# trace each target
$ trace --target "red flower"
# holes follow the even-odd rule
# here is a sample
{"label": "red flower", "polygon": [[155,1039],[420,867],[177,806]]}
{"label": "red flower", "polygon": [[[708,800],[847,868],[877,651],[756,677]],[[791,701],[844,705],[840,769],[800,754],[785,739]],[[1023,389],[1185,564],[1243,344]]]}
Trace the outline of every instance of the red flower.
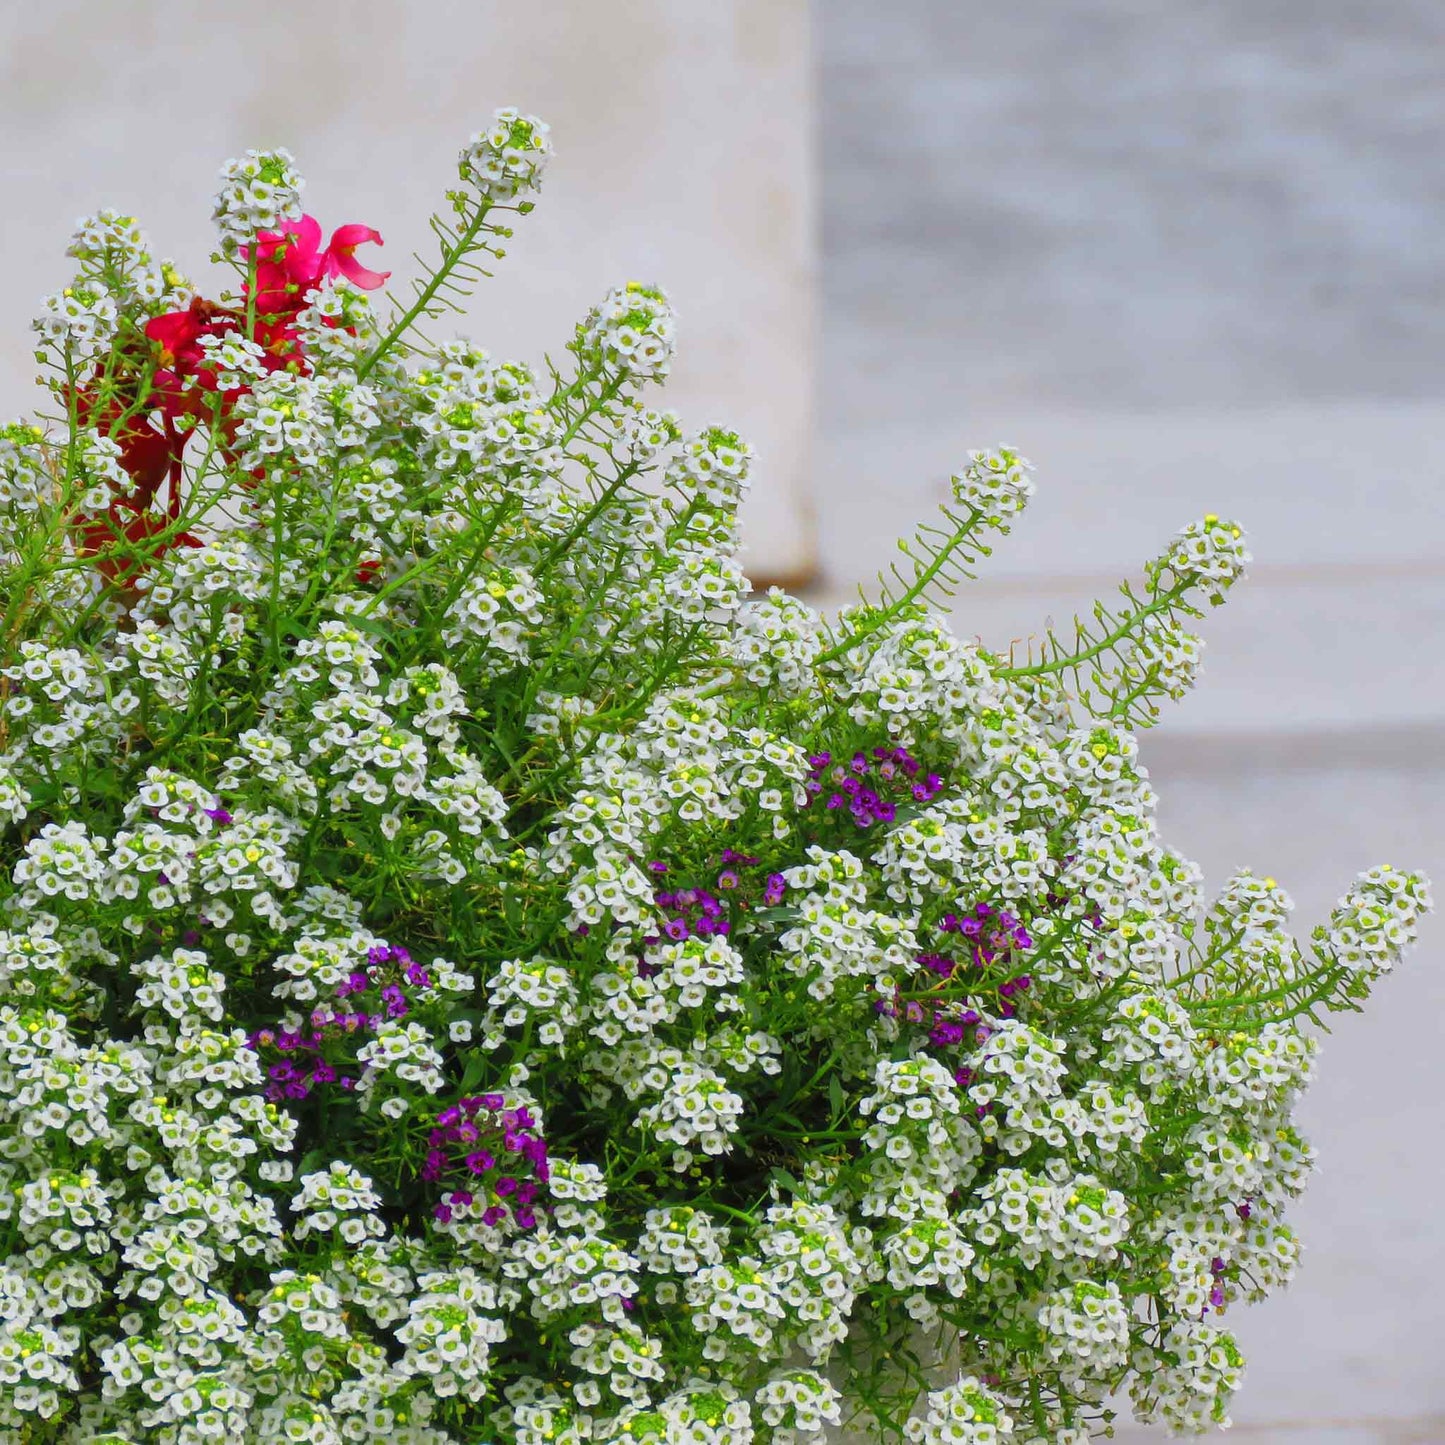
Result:
{"label": "red flower", "polygon": [[206,356],[200,342],[203,337],[220,337],[239,331],[241,318],[237,312],[196,296],[185,310],[161,315],[146,322],[145,335],[161,347],[160,368],[152,384],[163,393],[159,404],[174,403],[173,410],[183,410],[177,377],[200,374],[208,388],[214,389],[215,377],[205,369]]}
{"label": "red flower", "polygon": [[266,313],[302,310],[308,296],[324,279],[341,275],[362,289],[375,289],[383,284],[391,273],[373,272],[356,261],[354,252],[359,245],[370,242],[382,244],[381,235],[371,227],[353,223],[336,228],[327,247],[321,250],[321,227],[314,217],[305,214],[297,220],[285,222],[279,230],[258,233],[256,244],[256,309]]}
{"label": "red flower", "polygon": [[326,276],[341,275],[362,290],[376,289],[383,285],[392,273],[369,270],[356,261],[354,253],[358,245],[370,242],[384,244],[381,236],[374,228],[354,223],[340,226],[334,231],[325,255]]}
{"label": "red flower", "polygon": [[[84,386],[74,391],[80,419],[113,439],[120,448],[120,464],[134,485],[129,493],[116,495],[104,515],[72,518],[77,550],[93,558],[106,579],[132,597],[138,577],[164,552],[177,545],[201,546],[189,533],[161,537],[181,513],[182,456],[196,420],[212,426],[227,462],[236,462],[234,404],[247,387],[222,392],[201,342],[243,332],[247,318],[243,311],[196,296],[186,308],[150,319],[143,330],[160,354],[146,357],[142,348],[113,382],[118,388],[102,407]],[[259,233],[249,254],[254,257],[254,325],[250,328],[268,369],[310,372],[295,320],[323,281],[340,275],[366,291],[383,285],[390,273],[372,271],[355,260],[358,246],[383,240],[373,228],[357,224],[340,226],[322,250],[320,226],[313,217],[303,216],[272,231]],[[365,560],[356,569],[359,584],[371,585],[383,571],[380,560]],[[136,555],[129,558],[103,555],[122,542],[131,543]],[[164,511],[159,510],[159,493],[169,483]]]}
{"label": "red flower", "polygon": [[[316,285],[320,277],[319,255],[320,227],[313,217],[303,216],[298,221],[285,221],[279,231],[259,232],[256,243],[256,307],[260,313],[295,312],[303,307],[305,294]],[[249,248],[242,248],[242,255],[249,260]]]}
{"label": "red flower", "polygon": [[162,364],[168,366],[180,360],[192,364],[202,361],[203,355],[197,343],[204,328],[198,312],[197,304],[194,300],[186,310],[164,314],[148,321],[145,327],[145,335],[160,346]]}
{"label": "red flower", "polygon": [[101,557],[96,563],[97,568],[107,580],[129,594],[134,594],[134,583],[151,563],[173,547],[180,545],[197,547],[204,544],[188,532],[178,533],[170,542],[156,537],[172,525],[172,519],[164,515],[142,511],[125,516],[132,506],[122,499],[112,504],[104,516],[79,520],[73,524],[79,555],[90,557],[107,552],[123,541],[133,544],[140,555],[134,558],[113,555]]}

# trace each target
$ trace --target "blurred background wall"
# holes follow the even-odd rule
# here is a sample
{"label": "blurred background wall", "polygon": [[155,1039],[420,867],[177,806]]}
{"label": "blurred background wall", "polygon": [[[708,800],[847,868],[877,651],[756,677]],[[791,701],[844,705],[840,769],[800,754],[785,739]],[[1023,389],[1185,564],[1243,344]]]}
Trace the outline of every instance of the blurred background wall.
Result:
{"label": "blurred background wall", "polygon": [[[1210,652],[1201,688],[1145,740],[1168,836],[1218,881],[1247,863],[1292,887],[1304,933],[1360,869],[1384,859],[1445,874],[1445,281],[1445,10],[1432,0],[1368,7],[1339,0],[1220,0],[1207,6],[1104,0],[986,6],[931,0],[631,0],[439,0],[170,5],[158,0],[55,0],[0,8],[0,167],[7,204],[0,230],[0,413],[30,406],[24,326],[39,295],[65,282],[64,239],[75,217],[103,203],[136,211],[161,247],[195,274],[211,246],[206,203],[219,160],[249,145],[288,144],[310,178],[307,200],[326,225],[365,220],[387,235],[384,262],[404,277],[458,146],[498,103],[517,103],[551,120],[560,153],[538,210],[462,325],[496,352],[537,359],[612,282],[640,275],[667,284],[682,314],[682,357],[666,400],[692,422],[731,421],[761,453],[747,530],[751,575],[803,581],[826,603],[889,560],[892,537],[933,508],[967,447],[1008,441],[1038,465],[1036,505],[956,607],[960,628],[999,646],[1087,605],[1202,511],[1233,513],[1250,529],[1254,575],[1206,626]],[[1235,1436],[1290,1445],[1438,1445],[1445,1440],[1445,1233],[1440,1210],[1445,1099],[1445,929],[1438,923],[1365,1017],[1341,1020],[1304,1113],[1323,1160],[1297,1218],[1309,1252],[1291,1292],[1234,1320],[1252,1361]]]}
{"label": "blurred background wall", "polygon": [[[1429,0],[1368,7],[1343,0],[1222,0],[1206,5],[1094,0],[988,6],[940,0],[829,0],[815,8],[822,212],[817,501],[825,596],[886,563],[891,534],[938,501],[967,446],[1008,441],[1038,466],[1034,507],[956,604],[959,627],[997,645],[1070,615],[1138,569],[1178,525],[1209,510],[1236,516],[1247,528],[1257,564],[1226,607],[1202,625],[1209,644],[1201,686],[1144,740],[1167,836],[1219,883],[1240,864],[1277,876],[1295,895],[1300,932],[1319,922],[1352,875],[1379,860],[1423,865],[1445,884],[1445,136],[1445,8]],[[1299,1278],[1285,1295],[1231,1318],[1252,1365],[1235,1412],[1237,1437],[1289,1445],[1445,1442],[1445,1230],[1440,1207],[1445,1126],[1445,929],[1435,919],[1406,969],[1383,985],[1366,1016],[1340,1020],[1302,1113],[1322,1163],[1296,1218],[1307,1249]]]}

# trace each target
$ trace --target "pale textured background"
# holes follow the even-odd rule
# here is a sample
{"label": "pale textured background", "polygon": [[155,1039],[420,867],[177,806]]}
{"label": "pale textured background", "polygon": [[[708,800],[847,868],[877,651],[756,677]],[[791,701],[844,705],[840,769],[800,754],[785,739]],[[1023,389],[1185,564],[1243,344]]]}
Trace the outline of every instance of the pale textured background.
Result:
{"label": "pale textured background", "polygon": [[[75,216],[104,202],[132,208],[186,266],[210,249],[204,200],[220,159],[246,145],[285,142],[298,152],[322,221],[366,220],[388,236],[384,262],[402,271],[459,143],[495,103],[518,102],[553,121],[560,155],[540,206],[473,310],[470,328],[495,351],[535,357],[614,280],[645,275],[668,285],[683,315],[683,357],[669,399],[686,419],[733,421],[762,453],[750,529],[753,571],[796,571],[808,560],[810,493],[824,600],[887,560],[890,538],[934,505],[966,446],[1008,440],[1039,465],[1037,504],[958,608],[961,626],[997,644],[1069,615],[1206,509],[1238,514],[1260,560],[1225,612],[1209,619],[1206,680],[1147,742],[1168,835],[1219,880],[1243,862],[1276,875],[1296,892],[1303,932],[1361,868],[1385,859],[1445,873],[1445,508],[1445,85],[1445,12],[1432,0],[1373,7],[1334,0],[1227,0],[1205,6],[1109,0],[982,6],[947,0],[819,0],[809,25],[804,0],[538,0],[526,6],[385,1],[229,6],[74,0],[0,11],[0,168],[8,200],[0,237],[0,412],[24,406],[29,368],[16,342],[36,296],[64,281],[63,238]],[[1342,1019],[1305,1112],[1324,1165],[1297,1218],[1311,1249],[1293,1290],[1236,1321],[1252,1361],[1235,1437],[1281,1445],[1441,1445],[1445,1440],[1445,1273],[1442,929],[1439,925],[1366,1017]]]}

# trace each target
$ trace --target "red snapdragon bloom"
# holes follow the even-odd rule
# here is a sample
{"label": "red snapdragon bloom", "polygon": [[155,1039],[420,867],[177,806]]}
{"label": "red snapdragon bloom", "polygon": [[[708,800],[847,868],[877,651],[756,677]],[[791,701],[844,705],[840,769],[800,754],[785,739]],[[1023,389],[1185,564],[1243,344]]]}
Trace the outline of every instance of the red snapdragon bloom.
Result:
{"label": "red snapdragon bloom", "polygon": [[[173,414],[193,409],[184,393],[182,380],[196,376],[205,390],[214,391],[217,386],[216,375],[206,365],[206,353],[200,342],[207,337],[221,337],[241,331],[243,323],[242,313],[196,296],[185,310],[163,314],[148,321],[144,329],[147,337],[158,344],[160,366],[152,381],[158,404]],[[258,326],[258,341],[265,343]]]}
{"label": "red snapdragon bloom", "polygon": [[[233,409],[246,387],[221,391],[218,373],[209,365],[203,340],[247,333],[248,311],[195,297],[186,308],[149,319],[143,331],[159,352],[147,357],[142,346],[110,380],[113,396],[102,408],[85,385],[75,391],[80,419],[116,441],[132,490],[117,494],[102,516],[77,514],[72,523],[78,551],[93,558],[106,579],[133,600],[136,580],[157,557],[176,545],[201,545],[190,533],[161,537],[182,513],[183,452],[197,420],[216,430],[223,456],[234,463],[236,426]],[[261,234],[240,254],[255,261],[254,304],[250,334],[262,351],[266,369],[310,372],[295,321],[323,281],[340,275],[364,291],[382,286],[391,273],[370,270],[355,259],[359,245],[383,242],[377,230],[357,223],[338,227],[323,250],[319,222],[304,216]],[[368,585],[382,567],[379,560],[362,562],[357,580]],[[139,554],[131,560],[102,555],[124,540]],[[169,483],[164,512],[159,509],[159,493]]]}
{"label": "red snapdragon bloom", "polygon": [[377,289],[385,283],[391,273],[371,270],[357,262],[354,254],[358,245],[370,242],[380,245],[384,244],[381,235],[371,227],[353,223],[336,228],[324,256],[326,260],[326,277],[341,275],[359,288],[365,290]]}
{"label": "red snapdragon bloom", "polygon": [[321,249],[321,227],[314,217],[305,214],[297,220],[284,222],[279,230],[259,233],[254,251],[257,259],[256,294],[258,312],[269,313],[300,310],[309,294],[326,279],[341,275],[363,290],[377,289],[388,279],[390,272],[375,272],[361,265],[354,256],[358,246],[370,242],[383,244],[381,235],[372,227],[353,223],[336,228],[327,247]]}
{"label": "red snapdragon bloom", "polygon": [[207,305],[197,296],[186,310],[164,314],[153,318],[145,324],[145,335],[160,346],[162,367],[170,367],[178,363],[194,365],[203,361],[203,353],[198,344],[200,337],[206,329],[202,309]]}

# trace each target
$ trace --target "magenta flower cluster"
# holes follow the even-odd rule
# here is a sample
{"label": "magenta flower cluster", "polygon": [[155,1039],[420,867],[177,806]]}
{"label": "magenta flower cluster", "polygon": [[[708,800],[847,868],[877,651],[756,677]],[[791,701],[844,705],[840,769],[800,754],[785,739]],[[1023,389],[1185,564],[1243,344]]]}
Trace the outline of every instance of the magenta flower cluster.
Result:
{"label": "magenta flower cluster", "polygon": [[874,746],[869,753],[859,750],[846,762],[835,762],[832,752],[825,751],[809,756],[810,777],[805,787],[814,798],[822,798],[828,811],[847,811],[860,829],[895,820],[901,802],[927,803],[941,791],[944,782],[938,773],[924,772],[918,761],[903,747]]}
{"label": "magenta flower cluster", "polygon": [[[965,966],[980,974],[1000,964],[1006,967],[1014,955],[1033,947],[1034,940],[1022,922],[1009,912],[981,902],[966,914],[946,913],[938,925],[940,933],[958,937],[950,953],[929,950],[915,955],[915,961],[939,980],[929,985],[929,992],[942,990],[946,984],[959,980]],[[929,1045],[939,1048],[957,1046],[971,1030],[977,1042],[986,1040],[988,1028],[967,992],[961,1001],[955,997],[903,1000],[899,989],[892,1003],[882,999],[874,1006],[878,1012],[929,1027]],[[1026,973],[1013,974],[993,987],[999,998],[993,1011],[1000,1017],[1013,1017],[1016,1011],[1015,997],[1032,987],[1032,978]],[[980,991],[989,985],[982,979],[975,985],[964,985],[971,991]],[[971,1080],[959,1079],[962,1086]]]}
{"label": "magenta flower cluster", "polygon": [[263,1028],[248,1035],[248,1045],[258,1053],[274,1051],[282,1056],[267,1066],[267,1098],[272,1102],[306,1099],[316,1085],[334,1083],[346,1090],[355,1089],[359,1068],[355,1060],[358,1039],[374,1033],[383,1019],[399,1018],[409,1013],[412,1005],[405,988],[428,988],[431,976],[402,948],[379,946],[369,950],[367,967],[352,971],[336,991],[341,998],[374,991],[377,1005],[373,1013],[363,1008],[345,1012],[312,1011],[307,1024],[292,1030]]}
{"label": "magenta flower cluster", "polygon": [[[757,872],[761,860],[728,847],[721,853],[712,887],[659,888],[653,899],[665,918],[661,934],[647,941],[655,944],[663,939],[682,941],[692,937],[706,938],[730,934],[732,925],[730,914],[733,907],[746,911],[755,906],[772,907],[779,905],[786,895],[787,885],[781,872],[768,872],[760,880]],[[660,860],[651,860],[645,866],[660,882],[670,872],[670,865]]]}
{"label": "magenta flower cluster", "polygon": [[[944,915],[938,924],[940,932],[958,936],[961,946],[955,952],[964,953],[973,966],[980,969],[990,968],[1001,957],[1032,948],[1034,940],[1023,923],[1006,910],[999,910],[986,903],[978,903],[971,912],[961,916],[951,912]],[[934,954],[918,955],[919,963],[931,960],[927,965],[943,977],[951,977],[958,964],[953,957]]]}
{"label": "magenta flower cluster", "polygon": [[371,1032],[375,1020],[363,1013],[330,1013],[319,1008],[309,1016],[308,1024],[293,1030],[263,1028],[248,1035],[247,1043],[252,1050],[263,1055],[274,1050],[281,1057],[267,1066],[266,1096],[272,1103],[305,1100],[317,1085],[335,1083],[347,1091],[356,1087],[355,1037]]}
{"label": "magenta flower cluster", "polygon": [[526,1107],[508,1109],[501,1094],[489,1093],[465,1098],[441,1110],[428,1137],[428,1154],[420,1176],[428,1182],[450,1184],[450,1189],[432,1211],[439,1222],[450,1222],[458,1211],[481,1203],[480,1221],[490,1227],[502,1223],[509,1215],[522,1230],[534,1227],[537,1221],[533,1204],[549,1177],[547,1149],[534,1116]]}
{"label": "magenta flower cluster", "polygon": [[424,989],[430,986],[430,976],[422,966],[414,962],[406,948],[383,946],[370,948],[367,968],[352,971],[337,989],[338,996],[345,997],[379,988],[379,1000],[387,1018],[403,1017],[410,1011],[410,1003],[403,985]]}
{"label": "magenta flower cluster", "polygon": [[1201,1311],[1201,1320],[1208,1313],[1208,1309],[1222,1310],[1226,1304],[1226,1294],[1224,1282],[1226,1267],[1224,1260],[1218,1256],[1211,1260],[1210,1270],[1212,1283],[1207,1307]]}
{"label": "magenta flower cluster", "polygon": [[[654,901],[666,916],[661,934],[671,941],[681,941],[693,937],[726,936],[732,928],[723,899],[708,888],[688,888],[656,892]],[[720,890],[730,890],[738,887],[738,874],[729,868],[721,874],[717,885]],[[653,872],[665,872],[668,865],[661,863],[649,864]]]}

